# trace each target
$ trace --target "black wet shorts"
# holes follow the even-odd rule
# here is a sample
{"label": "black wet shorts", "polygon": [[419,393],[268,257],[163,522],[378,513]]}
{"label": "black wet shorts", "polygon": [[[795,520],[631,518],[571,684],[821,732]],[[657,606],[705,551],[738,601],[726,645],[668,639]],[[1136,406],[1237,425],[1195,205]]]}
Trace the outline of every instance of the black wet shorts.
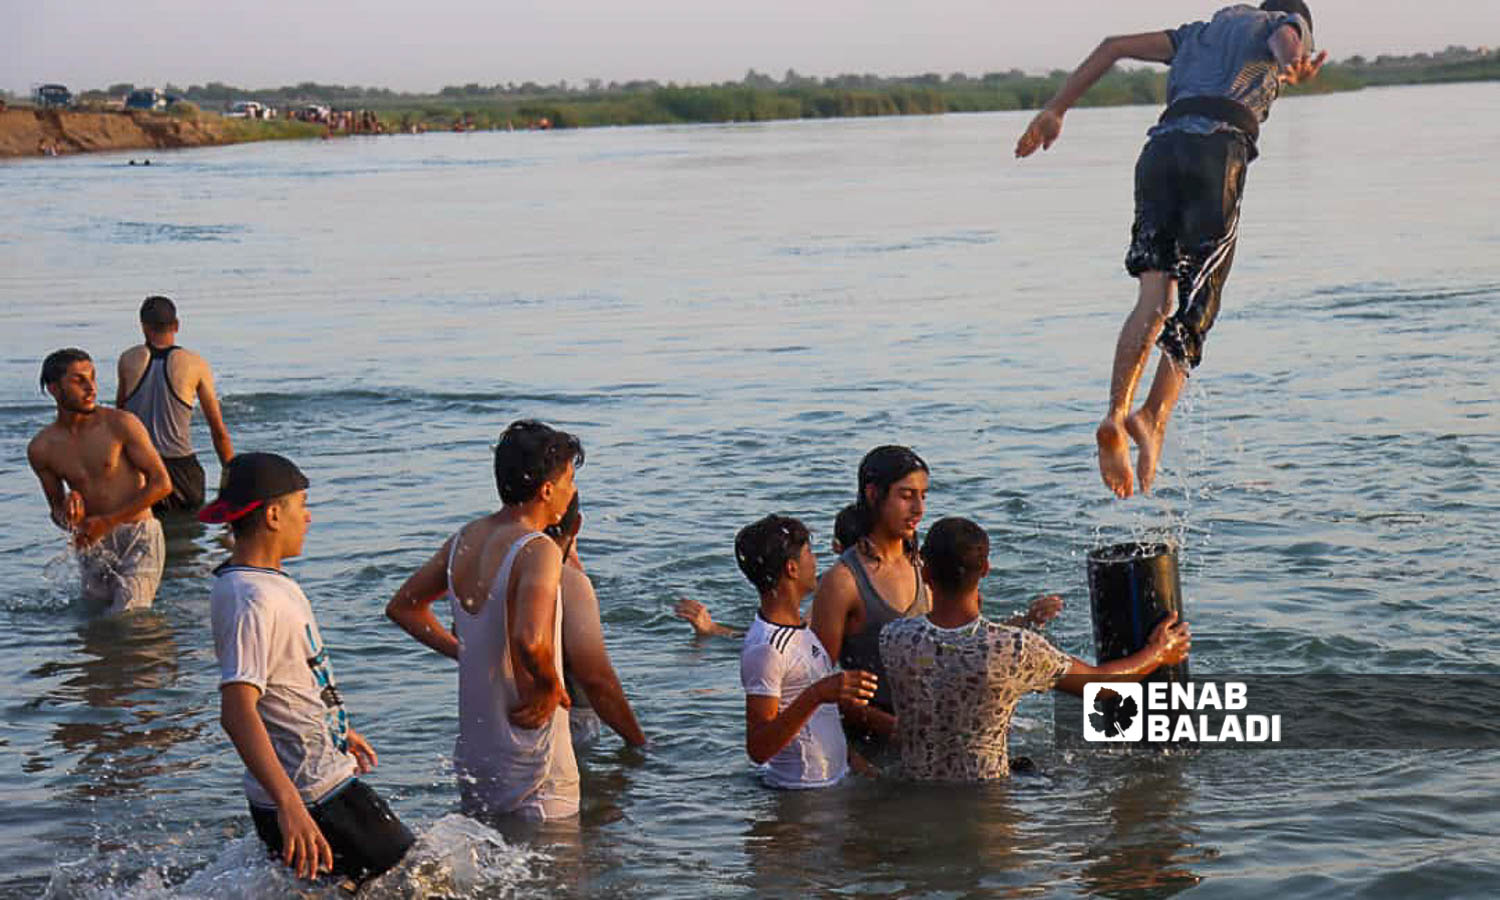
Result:
{"label": "black wet shorts", "polygon": [[[361,881],[379,875],[398,863],[415,840],[411,832],[398,820],[384,800],[362,781],[353,778],[342,787],[309,808],[309,812],[332,848],[334,863],[333,874]],[[274,856],[280,858],[283,841],[275,809],[265,809],[250,805],[256,832]]]}
{"label": "black wet shorts", "polygon": [[1150,138],[1139,157],[1135,174],[1135,219],[1125,264],[1132,277],[1148,271],[1168,272],[1176,279],[1178,303],[1176,313],[1167,320],[1157,343],[1179,363],[1194,368],[1201,360],[1203,342],[1216,317],[1222,288],[1233,260],[1245,170],[1257,153],[1250,139],[1232,130],[1204,135],[1173,131]]}
{"label": "black wet shorts", "polygon": [[172,458],[162,458],[172,485],[172,493],[153,506],[153,511],[159,514],[175,511],[195,512],[203,506],[205,497],[205,473],[195,454],[184,457]]}

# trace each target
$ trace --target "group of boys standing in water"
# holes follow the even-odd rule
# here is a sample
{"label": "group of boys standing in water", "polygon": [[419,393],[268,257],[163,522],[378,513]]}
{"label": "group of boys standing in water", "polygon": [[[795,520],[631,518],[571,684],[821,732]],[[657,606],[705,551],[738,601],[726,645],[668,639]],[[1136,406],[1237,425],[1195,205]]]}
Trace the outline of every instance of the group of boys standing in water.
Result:
{"label": "group of boys standing in water", "polygon": [[[86,596],[119,611],[149,606],[161,577],[165,541],[154,511],[196,510],[204,500],[204,477],[187,437],[194,400],[204,410],[223,469],[218,497],[197,515],[233,532],[232,557],[216,570],[210,605],[215,648],[220,665],[221,721],[246,767],[244,785],[255,829],[268,848],[306,878],[327,870],[358,880],[390,869],[413,843],[412,834],[360,777],[376,765],[376,752],[349,722],[309,601],[281,563],[300,554],[309,524],[308,479],[292,461],[274,453],[234,454],[206,361],[174,345],[179,322],[170,299],[151,296],[140,310],[145,342],[121,355],[116,409],[99,407],[93,361],[80,349],[57,350],[44,361],[40,383],[56,400],[57,416],[27,447],[56,524],[70,532],[79,551]],[[1010,716],[1024,693],[1054,689],[1079,693],[1090,678],[1137,678],[1187,657],[1191,634],[1174,616],[1160,623],[1138,653],[1096,667],[1056,649],[1039,632],[1061,609],[1061,597],[1039,596],[1024,614],[999,622],[984,618],[978,587],[989,570],[989,536],[968,518],[942,518],[917,542],[928,490],[929,466],[910,448],[886,445],[864,456],[856,478],[856,498],[835,523],[836,564],[820,577],[805,524],[772,514],[742,528],[735,538],[735,561],[760,597],[741,652],[746,751],[769,786],[793,789],[833,786],[853,771],[950,782],[1000,778],[1025,765],[1008,754]],[[576,436],[524,419],[502,433],[492,459],[501,508],[458,529],[407,579],[387,606],[387,615],[422,644],[457,661],[459,729],[454,755],[463,809],[474,816],[566,820],[580,808],[575,747],[608,726],[633,746],[647,743],[605,650],[597,598],[575,550],[582,519],[574,477],[585,455]],[[1267,0],[1258,8],[1236,5],[1178,29],[1105,39],[1029,124],[1015,151],[1023,157],[1056,141],[1067,109],[1119,58],[1170,63],[1167,110],[1142,151],[1136,172],[1136,216],[1126,268],[1140,281],[1140,297],[1117,342],[1108,411],[1097,432],[1101,478],[1120,497],[1152,487],[1167,419],[1189,369],[1198,364],[1234,251],[1241,189],[1260,125],[1282,85],[1314,78],[1327,53],[1311,59],[1311,14],[1302,0]],[[675,611],[701,635],[742,635],[715,622],[701,602],[684,599]],[[1130,409],[1153,340],[1162,345],[1161,364],[1143,408]],[[1140,454],[1132,471],[1128,441]]]}

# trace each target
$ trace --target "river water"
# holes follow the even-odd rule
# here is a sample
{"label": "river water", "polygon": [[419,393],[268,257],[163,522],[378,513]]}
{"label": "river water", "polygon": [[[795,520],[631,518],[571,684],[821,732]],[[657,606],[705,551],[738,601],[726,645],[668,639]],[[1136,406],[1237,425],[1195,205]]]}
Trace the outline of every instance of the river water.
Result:
{"label": "river water", "polygon": [[[1500,768],[1491,752],[1271,752],[1142,757],[1052,751],[1048,697],[1026,701],[1015,741],[1045,772],[983,789],[881,783],[786,795],[760,788],[745,760],[736,641],[695,642],[669,612],[677,596],[701,598],[727,623],[748,622],[756,601],[731,558],[734,530],[770,510],[803,516],[823,548],[865,450],[887,441],[913,445],[933,467],[929,515],[967,514],[991,530],[996,571],[983,586],[989,612],[1008,613],[1045,587],[1069,602],[1049,632],[1065,650],[1093,656],[1083,555],[1102,540],[1166,534],[1179,540],[1196,673],[1474,673],[1499,671],[1497,337],[1500,333],[1500,84],[1374,90],[1279,103],[1248,179],[1240,246],[1220,320],[1172,430],[1157,495],[1118,503],[1099,484],[1092,451],[1115,334],[1134,297],[1123,268],[1134,157],[1154,109],[1077,110],[1053,151],[1020,163],[1010,157],[1025,114],[355,139],[156,153],[148,169],[111,154],[0,165],[0,305],[6,319],[0,365],[0,790],[0,895],[69,897],[283,896],[296,889],[248,839],[236,757],[219,727],[207,599],[211,568],[227,555],[217,533],[178,523],[169,532],[172,556],[154,611],[120,620],[98,620],[72,602],[77,574],[24,460],[25,441],[53,415],[35,380],[46,351],[75,344],[95,353],[105,397],[146,293],[178,300],[183,342],[213,361],[237,448],[284,451],[309,473],[314,521],[305,556],[287,564],[313,601],[354,721],[381,753],[373,783],[424,839],[422,865],[374,893],[738,896],[1492,896],[1500,890]],[[392,591],[459,523],[496,505],[488,449],[507,421],[538,417],[581,434],[589,457],[578,478],[586,516],[581,551],[599,589],[611,651],[652,746],[632,754],[611,737],[584,755],[584,811],[578,833],[501,837],[459,817],[448,763],[455,731],[455,670],[382,619]]]}

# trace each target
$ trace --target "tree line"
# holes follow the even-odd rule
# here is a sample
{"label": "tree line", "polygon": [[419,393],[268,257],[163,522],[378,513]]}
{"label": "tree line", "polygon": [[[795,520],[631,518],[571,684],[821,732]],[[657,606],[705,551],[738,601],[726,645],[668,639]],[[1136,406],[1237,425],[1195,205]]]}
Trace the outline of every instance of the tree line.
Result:
{"label": "tree line", "polygon": [[[162,89],[207,109],[223,108],[237,100],[254,100],[286,108],[310,103],[375,110],[393,130],[418,126],[445,127],[457,122],[473,128],[524,127],[545,121],[551,127],[712,122],[749,122],[794,118],[825,118],[1035,109],[1047,101],[1068,74],[1060,69],[1041,76],[1013,70],[978,75],[929,73],[899,77],[854,73],[814,79],[789,69],[779,78],[750,69],[741,80],[699,85],[648,80],[541,84],[535,82],[451,85],[431,94],[398,92],[385,88],[304,82],[275,88],[247,89],[218,82]],[[1293,90],[1298,93],[1351,90],[1373,85],[1500,79],[1500,52],[1453,47],[1438,53],[1349,59],[1328,65],[1314,84]],[[1159,69],[1116,67],[1083,98],[1081,105],[1159,104],[1165,99],[1165,73]],[[137,86],[127,82],[79,95],[85,101],[119,98]]]}

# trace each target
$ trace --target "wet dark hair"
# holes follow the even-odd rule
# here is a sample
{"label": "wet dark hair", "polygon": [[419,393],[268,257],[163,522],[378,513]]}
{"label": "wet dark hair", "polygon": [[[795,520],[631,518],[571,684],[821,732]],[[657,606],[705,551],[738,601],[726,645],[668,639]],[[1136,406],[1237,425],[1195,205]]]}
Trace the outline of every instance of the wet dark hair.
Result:
{"label": "wet dark hair", "polygon": [[575,491],[574,495],[562,518],[557,523],[544,527],[544,533],[555,540],[561,540],[574,532],[580,525],[581,516],[579,492]]}
{"label": "wet dark hair", "polygon": [[585,455],[579,440],[575,435],[554,429],[536,420],[519,420],[511,424],[502,434],[494,450],[494,471],[497,488],[502,502],[507,505],[525,503],[535,498],[543,484],[560,476],[571,462],[576,468],[583,466]]}
{"label": "wet dark hair", "polygon": [[834,539],[844,550],[854,546],[861,536],[858,532],[858,512],[856,504],[851,503],[842,508],[834,520]]}
{"label": "wet dark hair", "polygon": [[1313,20],[1312,15],[1306,3],[1301,0],[1264,0],[1260,6],[1261,10],[1271,12],[1281,12],[1298,14],[1305,20],[1309,28],[1313,28]]}
{"label": "wet dark hair", "polygon": [[164,296],[154,295],[146,298],[140,309],[140,320],[143,325],[158,331],[166,329],[178,324],[176,308],[172,300]]}
{"label": "wet dark hair", "polygon": [[40,375],[40,385],[44,390],[50,385],[59,382],[67,372],[68,368],[75,362],[92,362],[90,355],[84,350],[76,348],[64,348],[53,352],[46,357],[43,362]]}
{"label": "wet dark hair", "polygon": [[980,581],[989,552],[989,540],[985,530],[972,521],[961,517],[946,517],[934,524],[927,534],[921,548],[924,569],[935,587],[949,593],[962,593],[973,589]]}
{"label": "wet dark hair", "polygon": [[805,525],[795,518],[772,514],[742,528],[735,538],[735,556],[740,569],[762,595],[773,590],[784,574],[786,562],[797,558],[804,546],[809,544],[810,534]]}
{"label": "wet dark hair", "polygon": [[[874,530],[879,505],[886,499],[892,485],[916,471],[931,473],[927,465],[911,448],[897,445],[883,445],[872,450],[862,459],[858,471],[857,497],[854,506],[852,534],[853,540],[847,547],[869,536]],[[872,506],[865,493],[868,486],[876,487],[876,496]],[[916,549],[914,539],[905,550],[909,556],[915,555]]]}

